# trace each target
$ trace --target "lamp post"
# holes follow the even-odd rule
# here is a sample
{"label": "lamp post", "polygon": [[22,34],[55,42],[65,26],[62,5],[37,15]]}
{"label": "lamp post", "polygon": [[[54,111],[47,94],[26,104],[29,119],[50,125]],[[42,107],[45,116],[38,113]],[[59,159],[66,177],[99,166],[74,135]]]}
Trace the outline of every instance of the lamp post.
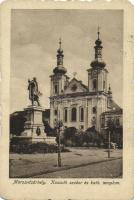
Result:
{"label": "lamp post", "polygon": [[60,134],[61,128],[63,125],[62,121],[56,121],[56,130],[58,138],[58,167],[61,167],[61,147]]}
{"label": "lamp post", "polygon": [[110,130],[108,128],[108,158],[110,158],[110,149],[111,151],[110,144],[111,142],[110,137],[111,133],[110,135]]}
{"label": "lamp post", "polygon": [[108,158],[110,158],[111,142],[111,131],[113,127],[113,122],[111,118],[110,117],[107,123],[108,129]]}

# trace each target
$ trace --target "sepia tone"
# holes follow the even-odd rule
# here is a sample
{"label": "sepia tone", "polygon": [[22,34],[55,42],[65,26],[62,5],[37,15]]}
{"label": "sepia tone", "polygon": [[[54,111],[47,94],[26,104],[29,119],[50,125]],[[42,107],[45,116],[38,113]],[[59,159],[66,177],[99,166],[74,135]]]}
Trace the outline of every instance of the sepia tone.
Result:
{"label": "sepia tone", "polygon": [[0,159],[1,163],[0,168],[1,177],[0,186],[0,196],[6,199],[77,199],[132,199],[133,195],[133,186],[134,182],[133,175],[133,118],[133,44],[134,26],[132,22],[133,16],[133,9],[129,2],[121,1],[65,2],[47,2],[27,0],[27,2],[21,1],[8,1],[1,6],[1,52],[2,82],[1,86],[2,90],[1,98],[2,112],[2,133],[0,143],[1,154]]}
{"label": "sepia tone", "polygon": [[[12,10],[11,27],[11,47],[12,51],[11,56],[11,110],[15,109],[10,116],[10,177],[42,177],[89,178],[122,177],[122,159],[123,137],[122,85],[122,73],[123,21],[123,11],[99,11],[95,10],[91,11],[85,10]],[[47,154],[47,164],[37,155],[39,162],[33,166],[35,153]],[[108,21],[115,19],[111,27],[113,34],[105,27]],[[15,97],[21,85],[20,101]],[[118,91],[115,79],[112,80],[116,73],[118,77]],[[113,168],[109,168],[109,171],[105,171],[105,165],[110,167],[112,163]],[[32,162],[29,172],[27,162]],[[54,156],[55,162],[48,161]],[[23,105],[23,110],[17,109]],[[68,156],[70,157],[70,162],[67,162]],[[87,156],[93,159],[86,160]],[[61,174],[56,171],[60,168]],[[74,158],[77,163],[72,163]],[[55,59],[53,54],[55,49]],[[44,170],[44,165],[46,165],[46,170]],[[84,174],[79,171],[84,170]],[[68,24],[71,17],[72,21]],[[69,75],[72,70],[72,76]],[[92,18],[95,19],[93,24]],[[51,58],[50,62],[47,57]],[[119,105],[114,101],[118,101]],[[17,161],[21,158],[21,162]],[[103,168],[102,172],[99,168]],[[96,168],[95,173],[93,168]],[[36,17],[35,21],[32,19]],[[57,45],[53,45],[57,42]]]}

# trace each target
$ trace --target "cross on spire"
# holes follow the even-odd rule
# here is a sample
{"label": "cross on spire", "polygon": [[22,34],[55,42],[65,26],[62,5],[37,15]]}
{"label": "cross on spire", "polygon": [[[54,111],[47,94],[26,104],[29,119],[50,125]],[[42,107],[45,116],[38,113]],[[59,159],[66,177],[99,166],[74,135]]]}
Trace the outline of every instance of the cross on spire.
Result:
{"label": "cross on spire", "polygon": [[109,91],[111,91],[111,87],[109,83]]}
{"label": "cross on spire", "polygon": [[61,43],[62,45],[61,36],[59,39],[59,47],[61,50]]}
{"label": "cross on spire", "polygon": [[100,32],[100,27],[98,25],[98,38],[99,40]]}

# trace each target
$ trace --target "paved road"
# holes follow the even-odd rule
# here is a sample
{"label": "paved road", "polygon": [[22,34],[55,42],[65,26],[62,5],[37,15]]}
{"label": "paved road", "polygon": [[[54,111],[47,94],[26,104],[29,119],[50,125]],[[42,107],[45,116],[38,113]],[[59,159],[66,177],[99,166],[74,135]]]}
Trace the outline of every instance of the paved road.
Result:
{"label": "paved road", "polygon": [[[94,168],[88,165],[92,165],[94,163],[106,162],[106,167],[107,165],[107,160],[109,163],[109,160],[107,156],[107,150],[103,149],[98,149],[78,148],[70,148],[70,152],[64,152],[61,154],[62,162],[62,167],[59,169],[57,166],[57,153],[39,154],[10,154],[10,177],[15,178],[29,178],[37,175],[38,176],[43,174],[47,174],[50,176],[49,172],[53,173],[56,172],[56,177],[60,176],[58,175],[57,174],[59,170],[63,172],[63,176],[64,178],[64,173],[66,172],[70,173],[67,170],[75,168],[74,170],[79,167],[86,167],[89,166],[89,168]],[[110,159],[113,160],[118,159],[122,157],[122,150],[112,150]],[[104,172],[106,169],[105,164],[101,164],[99,168],[105,168]],[[88,175],[89,171],[84,174],[84,177]],[[71,175],[67,175],[71,177],[72,177],[73,173],[70,172]],[[98,173],[96,169],[96,171],[94,174],[96,177],[96,173]],[[59,174],[62,174],[60,171]],[[91,174],[89,174],[90,178]],[[75,176],[78,177],[78,175]]]}
{"label": "paved road", "polygon": [[118,159],[114,160],[105,162],[101,162],[96,164],[93,164],[81,167],[77,167],[70,169],[54,172],[49,173],[40,175],[38,176],[33,176],[36,178],[113,178],[120,177],[121,179],[122,173],[122,159]]}

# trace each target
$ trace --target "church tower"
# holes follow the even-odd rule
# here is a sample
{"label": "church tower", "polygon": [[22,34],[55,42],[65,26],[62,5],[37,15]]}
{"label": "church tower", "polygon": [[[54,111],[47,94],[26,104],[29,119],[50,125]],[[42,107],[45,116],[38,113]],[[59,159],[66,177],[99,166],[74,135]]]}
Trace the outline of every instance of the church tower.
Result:
{"label": "church tower", "polygon": [[[107,92],[107,76],[108,72],[105,66],[107,66],[106,65],[102,58],[102,48],[103,50],[102,42],[100,39],[100,34],[99,29],[98,27],[97,39],[96,39],[94,48],[95,50],[95,57],[93,61],[91,62],[90,67],[91,65],[90,69],[86,70],[88,71],[88,88],[89,92],[92,96],[91,104],[90,103],[89,110],[89,114],[90,112],[89,119],[90,121],[93,126],[95,126],[96,130],[99,130],[100,132],[100,114],[108,110],[107,105],[108,101],[107,100],[108,93]],[[91,110],[93,111],[91,113],[90,110]],[[91,108],[90,107],[91,105]]]}
{"label": "church tower", "polygon": [[64,69],[63,62],[64,56],[63,51],[61,47],[61,38],[59,41],[59,47],[57,51],[57,65],[54,69],[53,71],[53,75],[50,76],[51,80],[51,89],[50,96],[55,96],[63,94],[65,88],[67,87],[69,78],[66,74],[67,71],[65,67]]}
{"label": "church tower", "polygon": [[98,29],[98,37],[96,41],[95,42],[95,47],[94,45],[95,53],[95,59],[90,63],[91,67],[92,68],[88,69],[88,84],[89,92],[107,92],[107,74],[108,72],[106,68],[105,67],[105,62],[103,62],[102,55],[102,50],[103,48],[101,39],[100,41],[100,36],[99,27]]}
{"label": "church tower", "polygon": [[62,104],[60,102],[59,97],[64,94],[64,91],[68,85],[69,81],[69,77],[66,75],[67,71],[65,67],[63,66],[63,62],[64,56],[63,51],[61,45],[61,38],[59,41],[59,47],[57,51],[57,66],[54,68],[53,73],[50,77],[51,81],[50,101],[50,123],[51,127],[54,127],[55,125],[55,120],[59,120],[63,118],[63,113]]}

